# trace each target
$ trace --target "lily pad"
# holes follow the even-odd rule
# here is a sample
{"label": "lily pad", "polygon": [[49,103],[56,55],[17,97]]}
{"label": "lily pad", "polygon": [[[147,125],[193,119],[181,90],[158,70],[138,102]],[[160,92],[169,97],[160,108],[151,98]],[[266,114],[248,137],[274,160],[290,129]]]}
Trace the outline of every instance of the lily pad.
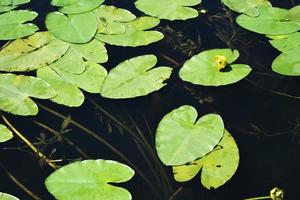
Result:
{"label": "lily pad", "polygon": [[0,13],[7,12],[12,10],[18,7],[16,6],[0,6]]}
{"label": "lily pad", "polygon": [[152,55],[144,55],[132,58],[121,63],[116,67],[111,70],[104,81],[101,92],[101,95],[104,97],[114,99],[119,99],[132,98],[146,95],[152,92],[156,91],[167,85],[163,82],[171,76],[172,69],[168,67],[160,67],[152,68],[156,65],[157,61],[156,56]]}
{"label": "lily pad", "polygon": [[132,198],[130,192],[123,188],[115,186],[112,184],[126,182],[132,178],[135,172],[129,167],[125,165],[115,161],[105,160],[85,160],[87,161],[77,162],[64,166],[53,173],[46,179],[45,184],[49,192],[54,195],[56,199],[63,200],[70,200],[74,199],[79,200],[88,200],[86,199],[95,200],[131,200]]}
{"label": "lily pad", "polygon": [[23,4],[25,4],[31,1],[29,0],[4,0],[0,1],[0,13],[7,12],[12,10]]}
{"label": "lily pad", "polygon": [[107,51],[106,50],[105,45],[103,42],[96,40],[92,40],[91,42],[83,44],[75,44],[69,43],[70,47],[67,52],[67,53],[51,65],[53,67],[55,67],[64,70],[64,71],[76,74],[81,74],[85,69],[85,61],[91,61],[97,63],[103,63],[107,61],[108,59]]}
{"label": "lily pad", "polygon": [[289,11],[285,9],[273,7],[260,7],[259,10],[260,15],[257,17],[253,17],[243,14],[239,16],[238,16],[236,20],[239,25],[248,30],[262,34],[273,35],[286,34],[295,32],[299,30],[300,30],[300,25],[298,22],[291,19],[290,20],[286,17],[289,13]]}
{"label": "lily pad", "polygon": [[46,82],[38,78],[28,76],[9,74],[0,74],[0,110],[6,111],[16,115],[21,115],[25,116],[30,115],[36,115],[38,112],[38,108],[34,101],[29,98],[32,97],[42,99],[48,99],[54,97],[56,94],[55,90]]}
{"label": "lily pad", "polygon": [[282,52],[285,52],[293,49],[296,48],[300,47],[300,32],[296,32],[290,34],[282,35],[268,36],[273,40],[270,40],[271,45],[277,49]]}
{"label": "lily pad", "polygon": [[52,63],[61,57],[68,50],[69,46],[68,44],[57,39],[47,32],[39,32],[29,37],[24,39],[20,39],[13,41],[3,48],[0,52],[0,71],[12,72],[23,71],[29,71],[37,69],[48,65]]}
{"label": "lily pad", "polygon": [[110,35],[111,34],[121,34],[125,33],[126,29],[126,22],[128,22],[132,21],[136,19],[136,16],[129,11],[125,9],[118,8],[113,6],[101,5],[101,6],[94,10],[95,16],[97,17],[98,25],[98,33],[106,34]]}
{"label": "lily pad", "polygon": [[71,107],[77,107],[81,105],[84,101],[84,96],[82,92],[79,88],[91,93],[100,93],[103,81],[107,74],[106,70],[102,66],[92,62],[85,62],[85,71],[80,74],[76,74],[70,73],[53,66],[49,67],[42,68],[37,71],[37,77],[38,77],[48,82],[57,92],[57,96],[51,99],[53,102]]}
{"label": "lily pad", "polygon": [[212,188],[217,188],[225,184],[233,176],[236,171],[238,167],[239,161],[239,153],[238,148],[233,138],[228,131],[225,130],[223,138],[214,150],[206,156],[199,159],[193,162],[191,162],[185,165],[178,166],[174,166],[173,169],[174,176],[176,181],[181,182],[185,182],[190,180],[194,178],[200,171],[202,168],[201,175],[201,181],[204,186],[209,189]]}
{"label": "lily pad", "polygon": [[0,6],[16,6],[28,3],[31,1],[29,0],[1,0],[0,2]]}
{"label": "lily pad", "polygon": [[284,75],[293,76],[300,76],[300,56],[299,58],[300,52],[300,47],[296,48],[295,48],[285,51],[281,54],[273,61],[272,66],[272,70],[277,73]]}
{"label": "lily pad", "polygon": [[[194,84],[206,86],[220,86],[235,83],[246,77],[251,71],[251,69],[248,65],[242,64],[232,64],[239,56],[239,52],[236,50],[232,51],[231,49],[215,49],[211,50],[205,51],[193,57],[184,64],[179,73],[180,78],[185,81],[190,82]],[[218,58],[222,58],[220,62]],[[221,61],[225,63],[220,64]]]}
{"label": "lily pad", "polygon": [[86,43],[90,41],[94,36],[97,30],[97,21],[95,15],[91,12],[81,13],[83,14],[69,15],[67,16],[61,13],[57,12],[52,12],[47,15],[46,20],[46,26],[50,33],[51,33],[60,39],[68,42],[75,43]]}
{"label": "lily pad", "polygon": [[223,3],[232,10],[241,13],[243,13],[252,17],[256,17],[259,16],[259,12],[258,7],[270,7],[272,6],[270,2],[267,0],[243,0],[245,1],[237,0],[222,0]]}
{"label": "lily pad", "polygon": [[58,10],[62,13],[69,14],[77,14],[89,11],[94,9],[101,5],[104,1],[105,0],[75,0],[77,1],[71,0],[52,0],[50,5],[62,7]]}
{"label": "lily pad", "polygon": [[298,22],[299,26],[300,24],[300,5],[299,5],[297,6],[296,6],[290,9],[288,13],[285,17],[285,19],[291,21]]}
{"label": "lily pad", "polygon": [[196,109],[191,106],[185,105],[172,111],[163,118],[159,124],[156,133],[156,148],[159,158],[164,164],[169,166],[182,165],[204,156],[213,150],[214,148],[219,142],[223,135],[224,129],[224,125],[221,117],[216,114],[209,114],[204,116],[197,120],[198,116]]}
{"label": "lily pad", "polygon": [[152,31],[148,30],[156,26],[160,23],[160,20],[156,18],[150,17],[141,17],[135,20],[136,21],[128,22],[125,27],[124,25],[125,31],[126,32],[119,34],[109,34],[97,33],[95,37],[97,39],[104,42],[112,45],[123,46],[128,46],[132,47],[141,46],[147,45],[158,41],[162,39],[163,39],[164,35],[160,32],[156,31]]}
{"label": "lily pad", "polygon": [[19,200],[19,199],[12,195],[5,193],[1,193],[0,191],[0,200]]}
{"label": "lily pad", "polygon": [[0,15],[0,40],[9,40],[16,39],[24,37],[31,35],[37,31],[38,30],[37,26],[31,23],[27,23],[25,22],[31,21],[37,17],[38,15],[36,12],[24,10],[21,10],[17,11],[12,11],[4,13]]}
{"label": "lily pad", "polygon": [[148,15],[162,19],[173,20],[185,20],[198,17],[199,13],[196,9],[191,8],[191,6],[195,6],[201,3],[201,0],[137,0],[135,3],[137,9],[138,9]]}
{"label": "lily pad", "polygon": [[[1,124],[0,125],[0,143],[6,142],[7,141],[13,138],[13,135],[11,131],[5,126]],[[1,198],[1,194],[3,193],[0,193],[0,200]]]}

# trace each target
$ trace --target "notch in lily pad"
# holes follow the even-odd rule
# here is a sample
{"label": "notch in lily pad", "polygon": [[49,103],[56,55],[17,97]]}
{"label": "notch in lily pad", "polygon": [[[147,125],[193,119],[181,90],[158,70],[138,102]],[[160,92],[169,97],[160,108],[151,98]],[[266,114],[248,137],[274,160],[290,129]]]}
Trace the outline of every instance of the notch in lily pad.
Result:
{"label": "notch in lily pad", "polygon": [[194,84],[206,86],[220,86],[232,84],[237,82],[241,80],[247,76],[251,72],[251,68],[245,64],[233,64],[239,58],[239,53],[237,50],[225,49],[214,49],[212,50],[204,51],[193,57],[184,64],[179,73],[180,78],[183,80]]}
{"label": "notch in lily pad", "polygon": [[176,181],[180,182],[184,182],[192,180],[199,172],[201,177],[201,181],[204,187],[208,189],[215,188],[215,189],[225,184],[229,180],[230,180],[235,173],[238,167],[239,161],[239,151],[234,139],[229,132],[225,129],[224,134],[222,139],[218,145],[214,149],[214,150],[207,155],[197,160],[184,165],[178,166],[174,166],[173,169],[174,176]]}
{"label": "notch in lily pad", "polygon": [[121,63],[117,66],[111,70],[105,79],[102,87],[101,94],[104,97],[114,99],[122,99],[138,97],[147,95],[151,93],[160,89],[166,85],[165,81],[170,77],[173,68],[161,66],[153,68],[157,64],[157,59],[155,55],[144,55],[129,59]]}
{"label": "notch in lily pad", "polygon": [[19,10],[17,11],[11,11],[1,14],[0,15],[0,40],[11,40],[25,37],[31,35],[40,29],[37,26],[32,23],[25,23],[31,21],[35,19],[38,15],[38,13],[32,11],[24,10]]}
{"label": "notch in lily pad", "polygon": [[160,122],[156,132],[156,150],[161,161],[167,166],[182,165],[202,157],[212,151],[219,142],[223,135],[224,129],[224,125],[221,116],[214,114],[208,114],[198,119],[198,115],[197,110],[193,107],[188,105],[184,105],[168,113]]}
{"label": "notch in lily pad", "polygon": [[134,170],[127,166],[118,162],[109,160],[102,160],[88,160],[75,162],[71,164],[65,166],[59,169],[53,173],[46,179],[45,184],[48,190],[56,199],[63,200],[69,199],[84,200],[131,200],[132,197],[129,191],[124,188],[113,185],[115,184],[119,184],[130,180],[134,175]]}

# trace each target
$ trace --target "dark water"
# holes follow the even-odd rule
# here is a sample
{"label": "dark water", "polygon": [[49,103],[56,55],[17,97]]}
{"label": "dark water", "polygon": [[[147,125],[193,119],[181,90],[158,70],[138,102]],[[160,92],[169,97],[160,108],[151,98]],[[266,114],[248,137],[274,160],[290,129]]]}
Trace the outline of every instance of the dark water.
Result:
{"label": "dark water", "polygon": [[[153,134],[161,118],[170,111],[182,105],[188,104],[197,108],[200,116],[210,113],[219,113],[223,118],[226,127],[234,137],[239,147],[241,160],[237,172],[228,183],[216,190],[208,190],[201,186],[198,175],[193,181],[182,184],[177,183],[173,180],[170,168],[165,167],[174,191],[180,187],[184,187],[177,197],[176,200],[238,200],[251,197],[268,195],[270,189],[276,186],[283,188],[288,200],[299,200],[300,158],[300,100],[275,93],[277,91],[295,96],[300,96],[300,79],[296,77],[286,77],[275,74],[271,70],[271,63],[279,53],[269,45],[264,36],[246,31],[231,23],[231,19],[237,15],[223,8],[219,1],[204,1],[202,7],[209,12],[198,18],[183,22],[174,22],[162,21],[159,29],[167,35],[164,40],[146,47],[130,48],[107,46],[109,53],[109,62],[103,65],[109,70],[121,61],[136,56],[146,54],[156,54],[159,58],[159,64],[174,66],[174,72],[166,87],[159,91],[144,97],[126,100],[110,100],[102,98],[98,95],[85,95],[95,101],[103,108],[128,127],[134,129],[130,116],[140,128],[150,143],[154,140],[147,128],[147,123]],[[181,81],[177,75],[181,65],[176,66],[167,57],[181,64],[193,55],[207,49],[220,48],[225,48],[229,46],[240,51],[239,63],[248,63],[253,69],[251,75],[240,82],[229,86],[219,87],[206,87],[191,85]],[[157,184],[139,151],[132,137],[124,129],[123,131],[109,118],[87,100],[81,108],[71,108],[64,107],[44,101],[39,102],[65,115],[71,115],[73,119],[83,124],[94,131],[118,149],[138,166],[149,179],[162,198],[172,194],[165,188]],[[46,166],[41,166],[38,159],[30,153],[18,150],[0,150],[0,162],[20,181],[43,199],[49,200],[53,199],[43,185],[44,179],[53,171]],[[45,130],[34,124],[33,120],[41,122],[56,130],[60,129],[62,120],[42,109],[38,116],[30,118],[8,116],[11,122],[31,141],[36,141],[42,131],[48,138],[52,137]],[[112,159],[127,163],[106,147],[71,124],[71,131],[64,136],[71,140],[88,154],[90,158]],[[55,149],[52,159],[65,159],[64,164],[81,157],[75,150],[63,142],[57,141],[43,150],[47,156]],[[123,185],[131,191],[133,199],[144,200],[158,200],[138,174],[131,181]],[[6,172],[0,167],[0,190],[13,194],[24,200],[31,199],[9,179]],[[41,30],[45,29],[43,23],[46,13],[53,10],[48,1],[32,0],[31,4],[23,6],[39,12],[40,16],[36,22],[40,26]],[[109,4],[128,9],[137,15],[141,14],[134,8],[132,0],[124,1],[105,1]],[[24,145],[16,138],[10,142],[0,145],[0,148],[16,148]],[[291,1],[272,1],[273,5],[288,8],[292,7]],[[236,31],[236,36],[230,41],[231,36]],[[184,48],[177,48],[182,44],[186,44]]]}

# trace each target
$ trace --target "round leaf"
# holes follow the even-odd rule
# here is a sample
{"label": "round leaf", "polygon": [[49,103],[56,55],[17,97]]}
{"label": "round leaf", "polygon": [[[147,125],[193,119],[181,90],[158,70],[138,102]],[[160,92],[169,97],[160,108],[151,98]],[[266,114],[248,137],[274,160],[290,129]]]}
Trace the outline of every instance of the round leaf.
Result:
{"label": "round leaf", "polygon": [[57,94],[50,85],[46,82],[38,78],[27,76],[19,75],[19,76],[12,74],[0,74],[0,109],[17,115],[36,115],[38,112],[38,108],[36,104],[29,98],[32,97],[43,99],[48,99],[53,97]]}
{"label": "round leaf", "polygon": [[104,1],[105,0],[75,0],[77,1],[71,0],[72,1],[68,0],[69,1],[63,0],[52,0],[51,4],[54,6],[58,6],[63,7],[58,10],[61,12],[67,14],[76,14],[86,12],[94,9],[101,5]]}
{"label": "round leaf", "polygon": [[300,52],[300,47],[296,48],[295,48],[285,51],[281,54],[273,61],[272,66],[272,70],[279,74],[291,76],[300,76],[300,56],[299,58]]}
{"label": "round leaf", "polygon": [[103,160],[87,160],[85,161],[72,163],[59,169],[53,173],[46,179],[45,184],[49,192],[54,195],[56,199],[63,200],[89,200],[131,200],[132,198],[130,193],[126,189],[112,185],[112,184],[117,183],[122,183],[127,181],[131,179],[134,175],[134,171],[129,167],[125,165],[115,161]]}
{"label": "round leaf", "polygon": [[51,33],[60,39],[68,42],[75,43],[86,43],[90,41],[94,36],[97,30],[97,21],[95,15],[91,12],[81,13],[83,14],[69,15],[67,16],[61,13],[57,12],[52,12],[47,15],[46,20],[46,26],[50,33]]}
{"label": "round leaf", "polygon": [[[251,72],[251,68],[247,65],[241,64],[232,64],[239,56],[238,51],[229,49],[213,49],[215,50],[210,50],[202,52],[199,54],[193,57],[184,64],[179,73],[179,75],[182,80],[190,82],[194,84],[206,86],[219,86],[231,84],[239,81],[247,76]],[[219,57],[223,57],[226,61],[226,65],[224,69],[220,70],[218,67],[218,63],[215,59]]]}
{"label": "round leaf", "polygon": [[[1,124],[0,125],[0,143],[1,143],[5,142],[13,138],[13,135],[11,131],[5,126]],[[0,194],[0,200],[1,198],[1,192]]]}
{"label": "round leaf", "polygon": [[238,148],[233,138],[228,131],[225,130],[224,135],[222,139],[215,149],[210,153],[204,157],[193,162],[191,162],[185,165],[177,166],[173,166],[173,171],[175,179],[179,182],[183,182],[188,181],[192,179],[199,173],[200,169],[202,169],[201,174],[201,181],[204,186],[209,189],[212,187],[217,188],[225,184],[233,176],[236,171],[238,167],[239,161],[239,153]]}
{"label": "round leaf", "polygon": [[153,68],[157,62],[157,58],[153,55],[146,55],[142,56],[139,56],[125,61],[121,63],[116,67],[111,70],[108,75],[104,81],[101,93],[102,96],[107,98],[118,99],[131,98],[141,96],[143,96],[160,89],[167,84],[163,82],[170,77],[172,69],[168,67],[161,67]]}
{"label": "round leaf", "polygon": [[270,41],[271,45],[277,49],[282,52],[285,52],[292,49],[300,47],[300,32],[296,32],[294,33],[283,35],[268,36],[274,39]]}
{"label": "round leaf", "polygon": [[223,135],[224,130],[224,126],[221,116],[214,114],[209,114],[204,116],[197,120],[197,111],[191,106],[186,105],[172,111],[163,118],[159,124],[156,134],[156,149],[160,159],[164,164],[169,166],[180,165],[196,160],[198,158],[202,157],[212,151],[214,147],[218,144]]}
{"label": "round leaf", "polygon": [[59,104],[71,107],[79,107],[84,101],[84,96],[81,90],[75,85],[74,84],[67,81],[53,70],[51,67],[45,67],[37,70],[37,77],[49,83],[55,90],[57,94],[55,97],[50,99],[52,101],[58,104]]}
{"label": "round leaf", "polygon": [[195,6],[201,3],[201,0],[138,0],[135,2],[136,8],[148,15],[160,18],[160,19],[177,20],[184,20],[197,17],[198,16],[198,12],[197,10],[190,7],[191,6]]}
{"label": "round leaf", "polygon": [[3,48],[0,52],[0,71],[5,71],[9,72],[16,71],[29,71],[37,69],[48,65],[52,63],[58,59],[68,50],[69,46],[68,44],[57,39],[47,32],[39,32],[25,39],[19,39],[12,42],[8,45]]}
{"label": "round leaf", "polygon": [[11,11],[0,15],[0,40],[9,40],[16,39],[31,35],[37,31],[38,27],[35,25],[31,23],[24,23],[30,21],[31,21],[37,17],[38,15],[36,12],[24,10],[21,10],[17,11]]}
{"label": "round leaf", "polygon": [[91,42],[83,44],[75,44],[69,43],[70,47],[65,55],[55,62],[51,64],[51,67],[55,67],[64,70],[64,71],[76,74],[81,74],[85,69],[85,60],[90,61],[97,63],[103,63],[107,61],[108,59],[107,50],[106,52],[105,44],[100,41],[94,39]]}
{"label": "round leaf", "polygon": [[223,3],[232,10],[237,11],[235,12],[243,13],[252,17],[256,17],[259,16],[259,12],[258,7],[268,7],[272,6],[270,2],[267,0],[246,0],[242,1],[238,0],[222,0]]}
{"label": "round leaf", "polygon": [[9,194],[3,193],[0,192],[0,200],[20,200],[14,196],[13,196]]}
{"label": "round leaf", "polygon": [[295,21],[290,20],[286,19],[286,15],[290,12],[288,10],[274,7],[260,7],[259,10],[260,15],[258,17],[254,17],[248,16],[244,14],[240,15],[236,20],[239,25],[248,30],[262,34],[275,35],[292,33],[297,31],[300,30],[300,24],[299,24]]}
{"label": "round leaf", "polygon": [[142,17],[135,20],[124,25],[125,32],[124,33],[116,34],[107,34],[99,33],[94,37],[97,39],[104,42],[112,45],[123,46],[128,46],[132,47],[141,46],[147,45],[158,41],[162,39],[163,39],[164,35],[161,33],[157,31],[147,31],[147,29],[150,29],[156,26],[160,23],[160,20],[152,17]]}

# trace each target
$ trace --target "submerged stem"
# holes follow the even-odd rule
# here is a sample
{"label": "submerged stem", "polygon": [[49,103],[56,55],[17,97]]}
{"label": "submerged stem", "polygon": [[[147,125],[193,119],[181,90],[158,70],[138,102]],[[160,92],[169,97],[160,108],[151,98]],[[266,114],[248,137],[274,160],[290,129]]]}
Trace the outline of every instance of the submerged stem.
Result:
{"label": "submerged stem", "polygon": [[258,200],[271,199],[271,197],[269,196],[266,196],[262,197],[258,197],[243,199],[246,200]]}
{"label": "submerged stem", "polygon": [[36,153],[39,157],[45,160],[48,165],[54,169],[55,169],[59,168],[53,163],[41,152],[24,136],[23,137],[22,133],[17,130],[8,120],[5,116],[1,115],[2,118],[7,125],[21,140],[28,145],[31,150],[32,148],[32,151]]}
{"label": "submerged stem", "polygon": [[295,100],[300,100],[300,96],[295,96],[288,94],[273,90],[266,88],[265,87],[258,84],[254,82],[247,78],[244,79],[246,80],[255,86],[270,93],[283,96],[290,98],[297,99]]}
{"label": "submerged stem", "polygon": [[[75,145],[72,141],[67,138],[64,138],[64,139],[68,145],[69,145],[75,149],[83,158],[88,159],[89,157],[82,149]],[[59,136],[60,134],[60,133],[51,128],[44,124],[37,121],[35,121],[33,122],[42,128],[48,131],[56,136]]]}
{"label": "submerged stem", "polygon": [[33,199],[36,200],[42,200],[42,198],[41,198],[33,192],[30,190],[24,185],[12,174],[11,173],[5,166],[4,168],[4,166],[0,161],[0,165],[9,178],[20,188]]}
{"label": "submerged stem", "polygon": [[156,162],[157,165],[160,170],[162,177],[162,181],[163,179],[170,193],[174,192],[173,191],[173,189],[165,172],[158,158],[157,157],[155,152],[151,146],[147,141],[147,140],[141,132],[140,130],[134,121],[129,115],[129,117],[131,120],[137,131],[140,136],[139,138],[136,133],[133,130],[126,126],[111,114],[100,106],[94,101],[92,99],[88,98],[88,99],[93,105],[107,116],[131,135],[138,143],[142,145],[141,147],[143,147],[149,154],[152,158],[154,162]]}
{"label": "submerged stem", "polygon": [[[72,119],[70,121],[71,125],[72,124],[86,133],[98,141],[103,144],[107,147],[113,152],[119,156],[133,168],[141,177],[154,193],[159,199],[160,197],[160,196],[156,189],[153,186],[150,181],[139,168],[135,165],[123,154],[113,146],[104,139],[98,135],[98,134],[91,130],[87,128],[83,125],[78,122],[77,122]],[[69,117],[63,115],[56,111],[50,108],[40,104],[38,104],[41,108],[50,113],[64,120],[65,120]]]}

